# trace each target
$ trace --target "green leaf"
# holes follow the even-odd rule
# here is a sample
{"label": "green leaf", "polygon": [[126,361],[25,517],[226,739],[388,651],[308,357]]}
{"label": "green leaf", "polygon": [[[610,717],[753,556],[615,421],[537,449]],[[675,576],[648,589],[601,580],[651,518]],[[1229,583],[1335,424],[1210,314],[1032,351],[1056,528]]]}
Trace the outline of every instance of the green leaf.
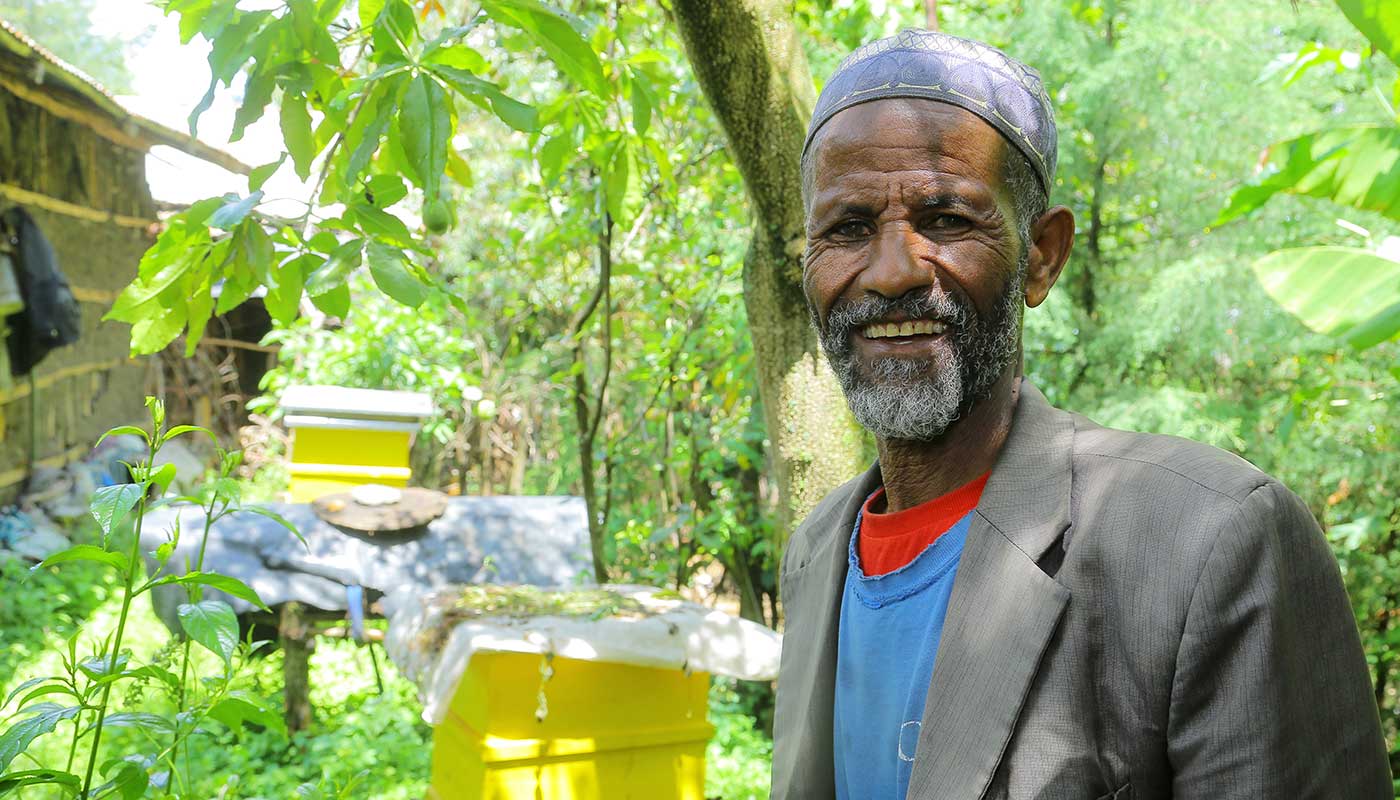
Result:
{"label": "green leaf", "polygon": [[1342,339],[1358,349],[1367,348],[1400,334],[1400,263],[1383,258],[1367,250],[1343,247],[1312,247],[1276,251],[1255,262],[1253,268],[1265,290],[1277,302],[1313,330]]}
{"label": "green leaf", "polygon": [[236,689],[209,709],[208,716],[236,731],[248,724],[256,725],[285,734],[285,725],[281,712],[268,707],[252,694]]}
{"label": "green leaf", "polygon": [[259,191],[265,183],[281,166],[285,161],[288,154],[284,152],[276,161],[265,164],[255,168],[248,175],[249,192]]}
{"label": "green leaf", "polygon": [[110,675],[120,673],[125,669],[131,658],[131,651],[123,651],[114,657],[109,654],[95,655],[81,661],[77,665],[82,672],[94,680]]}
{"label": "green leaf", "polygon": [[246,512],[253,513],[273,521],[281,526],[297,538],[304,545],[306,545],[306,541],[296,526],[291,522],[274,511],[264,506],[253,505],[244,507],[240,510]]}
{"label": "green leaf", "polygon": [[24,695],[17,704],[16,709],[22,709],[29,705],[34,700],[56,694],[61,694],[72,697],[77,700],[81,701],[81,697],[73,692],[71,687],[64,684],[49,684],[33,690]]}
{"label": "green leaf", "polygon": [[126,425],[112,428],[103,433],[96,443],[99,444],[104,440],[110,436],[123,435],[132,435],[139,436],[149,444],[150,438],[150,434],[146,431],[136,426]]}
{"label": "green leaf", "polygon": [[188,317],[184,306],[168,309],[154,309],[149,317],[137,321],[132,325],[131,338],[131,352],[133,356],[153,354],[162,350],[174,340],[185,327]]}
{"label": "green leaf", "polygon": [[368,30],[374,26],[385,4],[385,0],[360,0],[357,4],[358,19],[361,27]]}
{"label": "green leaf", "polygon": [[1278,168],[1255,184],[1242,187],[1234,193],[1214,224],[1220,224],[1253,211],[1280,191],[1328,199],[1355,208],[1376,211],[1400,221],[1400,127],[1348,126],[1308,134],[1270,147],[1267,161]]}
{"label": "green leaf", "polygon": [[144,588],[172,584],[187,585],[196,584],[213,588],[253,604],[265,610],[270,610],[253,589],[242,581],[232,577],[212,572],[190,572],[182,575],[168,575],[151,582]]}
{"label": "green leaf", "polygon": [[117,485],[101,487],[94,494],[90,502],[90,512],[104,534],[111,534],[118,523],[128,515],[141,499],[144,488],[137,484],[117,484]]}
{"label": "green leaf", "polygon": [[169,441],[182,435],[189,433],[200,433],[206,435],[217,447],[218,441],[213,432],[206,428],[194,425],[178,425],[165,432],[163,437],[163,441]]}
{"label": "green leaf", "polygon": [[134,670],[129,670],[124,676],[135,679],[153,679],[158,680],[166,686],[172,689],[178,689],[180,678],[170,671],[157,665],[145,665]]}
{"label": "green leaf", "polygon": [[379,209],[386,209],[403,199],[407,194],[407,188],[401,177],[397,175],[375,175],[365,182],[365,200],[372,206]]}
{"label": "green leaf", "polygon": [[272,94],[276,84],[272,75],[259,71],[252,74],[247,78],[244,89],[243,101],[236,112],[229,142],[240,141],[247,126],[255,122],[263,116],[267,105],[271,102]]}
{"label": "green leaf", "polygon": [[116,728],[127,728],[143,731],[158,736],[169,736],[175,734],[175,725],[172,719],[153,713],[137,712],[121,712],[107,715],[103,722],[104,729],[109,727]]}
{"label": "green leaf", "polygon": [[27,749],[32,742],[40,736],[52,732],[60,721],[73,718],[81,708],[77,706],[50,708],[20,720],[0,735],[0,772],[3,772],[16,757]]}
{"label": "green leaf", "polygon": [[411,80],[403,97],[396,120],[404,153],[416,174],[418,184],[428,197],[436,197],[445,167],[447,146],[451,135],[451,113],[445,90],[437,79],[426,73],[420,73]]}
{"label": "green leaf", "polygon": [[653,100],[645,84],[645,78],[639,73],[634,70],[631,82],[631,102],[633,114],[633,127],[638,136],[643,136],[649,128],[654,104]]}
{"label": "green leaf", "polygon": [[385,5],[385,12],[381,18],[382,26],[392,32],[399,42],[408,45],[417,40],[418,33],[417,22],[412,5],[406,0],[388,0]]}
{"label": "green leaf", "polygon": [[1400,65],[1400,6],[1392,0],[1337,0],[1337,4],[1349,21],[1363,34],[1376,50],[1387,55],[1393,64]]}
{"label": "green leaf", "polygon": [[361,262],[364,239],[356,238],[337,245],[321,266],[308,276],[305,286],[307,292],[313,298],[331,291],[343,285],[346,278]]}
{"label": "green leaf", "polygon": [[79,544],[51,555],[32,569],[37,570],[41,568],[74,561],[91,561],[108,564],[124,572],[128,569],[128,561],[125,555],[105,550],[98,546],[87,544]]}
{"label": "green leaf", "polygon": [[344,319],[348,316],[351,305],[351,293],[348,284],[342,284],[320,294],[311,296],[311,302],[315,307],[328,316]]}
{"label": "green leaf", "polygon": [[49,681],[58,680],[49,676],[42,676],[25,680],[11,691],[3,703],[0,703],[0,708],[6,707],[18,696],[26,690],[30,688]]}
{"label": "green leaf", "polygon": [[81,787],[81,780],[78,775],[51,769],[38,769],[32,770],[9,772],[0,777],[0,798],[10,792],[21,787],[54,784],[69,787],[75,794]]}
{"label": "green leaf", "polygon": [[470,186],[472,182],[472,172],[470,166],[457,150],[450,148],[448,152],[447,171],[448,176],[460,186]]}
{"label": "green leaf", "polygon": [[172,462],[161,465],[153,474],[150,481],[151,485],[156,491],[156,495],[162,495],[170,485],[176,476],[177,472],[177,466]]}
{"label": "green leaf", "polygon": [[399,92],[407,79],[405,74],[398,74],[375,81],[356,116],[345,135],[345,146],[350,152],[344,172],[340,176],[347,186],[353,184],[368,166],[380,146],[380,141],[392,122],[397,105]]}
{"label": "green leaf", "polygon": [[[93,797],[107,797],[109,792],[115,791],[123,800],[138,800],[145,796],[147,788],[151,785],[150,778],[146,768],[136,761],[119,759],[117,765],[117,773],[112,779],[93,790]],[[169,736],[175,733],[174,725],[166,720],[167,732],[153,727],[145,728],[153,736]],[[103,767],[103,773],[110,776],[112,763]],[[164,719],[150,714],[144,716]],[[109,724],[112,718],[108,716]]]}
{"label": "green leaf", "polygon": [[534,107],[509,97],[494,83],[477,77],[464,70],[447,65],[427,64],[430,70],[466,99],[479,103],[484,100],[498,117],[513,129],[524,132],[538,131],[538,112]]}
{"label": "green leaf", "polygon": [[561,134],[547,140],[540,149],[539,158],[542,179],[546,188],[554,186],[562,175],[568,164],[568,160],[577,154],[577,145],[569,135]]}
{"label": "green leaf", "polygon": [[662,184],[670,195],[674,195],[676,183],[674,173],[670,164],[670,156],[654,138],[650,138],[645,141],[646,149],[651,156],[653,162],[657,168]]}
{"label": "green leaf", "polygon": [[159,243],[146,253],[138,267],[139,276],[121,294],[103,319],[133,322],[137,320],[127,313],[154,300],[163,292],[182,279],[197,263],[197,256],[202,256],[204,252],[192,247],[182,249],[164,248]]}
{"label": "green leaf", "polygon": [[211,107],[216,97],[218,82],[217,78],[211,78],[205,93],[187,117],[187,126],[191,137],[198,137],[198,123],[203,114]]}
{"label": "green leaf", "polygon": [[585,89],[605,100],[612,95],[597,54],[574,26],[570,17],[561,10],[535,0],[487,0],[482,4],[488,14],[497,21],[523,30],[545,51],[565,75]]}
{"label": "green leaf", "polygon": [[211,291],[213,278],[213,274],[205,274],[196,287],[192,290],[186,300],[186,321],[187,331],[185,353],[185,358],[192,358],[202,337],[213,312],[215,301]]}
{"label": "green leaf", "polygon": [[209,217],[207,223],[211,227],[220,228],[230,230],[243,220],[262,199],[263,193],[260,189],[253,192],[245,198],[229,200]]}
{"label": "green leaf", "polygon": [[416,307],[422,304],[427,297],[428,289],[410,269],[404,254],[397,248],[375,241],[368,245],[367,260],[373,281],[386,295],[407,306]]}
{"label": "green leaf", "polygon": [[307,107],[306,97],[284,91],[279,112],[279,121],[287,151],[291,155],[296,173],[301,180],[305,181],[309,179],[313,160],[317,151],[311,120]]}
{"label": "green leaf", "polygon": [[230,664],[239,640],[238,622],[232,608],[225,602],[213,600],[192,604],[181,604],[178,608],[178,615],[182,628],[191,639],[223,658],[226,666]]}
{"label": "green leaf", "polygon": [[290,325],[298,313],[307,275],[314,272],[323,259],[313,253],[304,253],[287,259],[277,267],[274,278],[269,284],[265,304],[271,317],[281,325]]}
{"label": "green leaf", "polygon": [[436,64],[452,67],[478,75],[484,74],[489,71],[489,65],[485,58],[476,50],[464,44],[455,43],[450,46],[445,46],[432,50],[425,59],[425,66],[431,67]]}
{"label": "green leaf", "polygon": [[357,221],[362,231],[380,241],[385,241],[405,247],[410,247],[414,245],[413,237],[406,224],[390,212],[363,202],[351,203],[347,210],[347,215]]}
{"label": "green leaf", "polygon": [[639,210],[643,200],[640,171],[636,160],[635,153],[628,140],[624,139],[619,141],[612,154],[606,178],[606,196],[608,209],[617,224],[626,227]]}

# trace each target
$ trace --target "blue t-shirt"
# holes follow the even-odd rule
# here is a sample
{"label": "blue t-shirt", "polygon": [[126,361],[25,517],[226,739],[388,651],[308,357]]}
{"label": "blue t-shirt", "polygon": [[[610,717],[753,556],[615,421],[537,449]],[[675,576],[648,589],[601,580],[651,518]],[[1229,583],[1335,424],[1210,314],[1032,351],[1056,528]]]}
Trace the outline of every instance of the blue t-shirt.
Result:
{"label": "blue t-shirt", "polygon": [[856,547],[860,526],[860,515],[850,542],[849,567],[841,604],[833,727],[837,800],[902,800],[906,797],[928,688],[955,575],[973,513],[968,513],[908,564],[888,574],[867,577],[860,568]]}

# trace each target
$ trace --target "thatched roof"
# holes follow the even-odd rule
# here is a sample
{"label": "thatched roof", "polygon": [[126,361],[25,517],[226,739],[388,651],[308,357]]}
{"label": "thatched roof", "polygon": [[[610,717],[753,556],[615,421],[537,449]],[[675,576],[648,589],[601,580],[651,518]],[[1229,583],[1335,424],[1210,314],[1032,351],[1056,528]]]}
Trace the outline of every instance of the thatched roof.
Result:
{"label": "thatched roof", "polygon": [[134,142],[147,148],[158,143],[169,146],[239,174],[249,174],[251,167],[229,154],[202,142],[192,136],[133,113],[124,107],[101,83],[48,50],[4,20],[0,18],[0,58],[22,65],[22,69],[5,71],[0,77],[0,87],[30,100],[35,100],[35,94],[49,94],[52,87],[61,87],[67,96],[64,103],[78,110],[84,104],[113,125]]}

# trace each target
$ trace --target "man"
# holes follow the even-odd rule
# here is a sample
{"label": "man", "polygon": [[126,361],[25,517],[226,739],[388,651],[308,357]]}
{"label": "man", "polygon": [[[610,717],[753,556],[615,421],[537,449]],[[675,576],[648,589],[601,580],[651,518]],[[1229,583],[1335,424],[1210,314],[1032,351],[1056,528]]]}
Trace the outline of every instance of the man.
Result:
{"label": "man", "polygon": [[831,493],[792,535],[780,576],[787,621],[775,721],[773,797],[1063,800],[1190,798],[1391,798],[1393,793],[1369,675],[1335,561],[1307,508],[1283,486],[1233,455],[1181,439],[1113,431],[1052,407],[1020,374],[1020,313],[1043,302],[1067,261],[1075,231],[1070,210],[1046,207],[1056,160],[1056,130],[1038,74],[990,46],[935,33],[908,31],[857,50],[838,68],[819,98],[802,159],[809,236],[803,283],[821,342],[854,414],[877,438],[879,460],[869,471]]}

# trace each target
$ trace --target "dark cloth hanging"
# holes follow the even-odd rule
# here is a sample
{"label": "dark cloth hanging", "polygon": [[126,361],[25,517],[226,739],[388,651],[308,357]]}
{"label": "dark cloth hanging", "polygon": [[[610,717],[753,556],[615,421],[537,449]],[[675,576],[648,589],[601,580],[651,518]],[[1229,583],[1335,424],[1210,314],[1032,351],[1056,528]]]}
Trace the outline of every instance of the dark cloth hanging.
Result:
{"label": "dark cloth hanging", "polygon": [[53,349],[78,341],[81,328],[80,308],[61,270],[52,247],[37,224],[25,210],[17,206],[0,214],[0,231],[11,247],[16,279],[26,308],[9,318],[10,331],[7,340],[12,375],[26,375]]}

